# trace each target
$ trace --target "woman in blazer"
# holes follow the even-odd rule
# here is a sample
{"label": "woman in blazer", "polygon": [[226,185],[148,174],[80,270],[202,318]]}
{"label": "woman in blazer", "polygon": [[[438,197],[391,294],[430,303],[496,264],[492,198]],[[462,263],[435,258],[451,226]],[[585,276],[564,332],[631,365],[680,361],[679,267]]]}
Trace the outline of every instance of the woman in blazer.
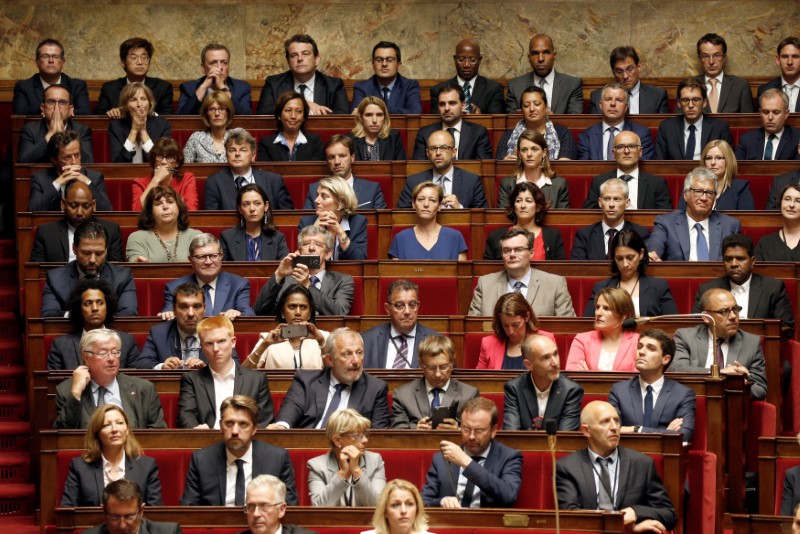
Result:
{"label": "woman in blazer", "polygon": [[122,112],[122,119],[111,119],[108,124],[111,159],[112,163],[143,163],[148,161],[148,155],[154,144],[154,140],[171,136],[171,126],[167,120],[155,115],[155,98],[150,88],[140,82],[134,82],[125,86],[120,93],[120,108]]}
{"label": "woman in blazer", "polygon": [[197,211],[199,202],[195,175],[190,172],[183,172],[181,168],[184,162],[184,156],[177,141],[169,137],[162,137],[156,141],[148,157],[152,170],[152,176],[147,176],[134,179],[132,186],[132,211],[141,211],[144,202],[149,192],[156,186],[163,185],[172,187],[181,197],[187,209],[191,211]]}
{"label": "woman in blazer", "polygon": [[[86,452],[80,457],[74,458],[70,463],[68,475],[60,503],[60,507],[98,506],[102,504],[102,493],[107,484],[121,477],[136,482],[142,490],[145,503],[150,506],[162,506],[162,494],[157,465],[154,459],[143,455],[142,449],[129,427],[128,417],[120,407],[113,404],[104,404],[95,411],[88,426],[85,438]],[[104,471],[104,462],[109,462],[109,473]]]}
{"label": "woman in blazer", "polygon": [[290,91],[280,95],[276,102],[274,115],[278,126],[278,133],[259,139],[257,161],[325,161],[322,139],[319,135],[304,131],[304,125],[309,115],[309,106],[303,96],[296,92]]}
{"label": "woman in blazer", "polygon": [[[748,180],[736,178],[737,168],[737,161],[733,149],[725,140],[712,140],[707,143],[701,154],[701,162],[717,176],[717,193],[714,209],[720,211],[729,210],[755,210],[755,205]],[[681,195],[678,206],[679,210],[686,210],[686,203]]]}
{"label": "woman in blazer", "polygon": [[621,288],[604,288],[598,294],[596,300],[594,330],[576,335],[570,348],[565,370],[570,371],[634,371],[639,333],[623,330],[623,321],[636,317],[630,293]]}
{"label": "woman in blazer", "polygon": [[498,199],[498,208],[507,208],[509,204],[509,198],[515,184],[524,181],[531,182],[537,184],[552,208],[569,208],[569,194],[567,182],[564,178],[556,176],[550,165],[546,138],[536,130],[525,130],[520,134],[516,150],[518,166],[516,175],[503,177],[500,181]]}
{"label": "woman in blazer", "polygon": [[307,461],[309,491],[312,506],[375,506],[386,483],[384,463],[380,454],[366,450],[371,422],[354,410],[349,408],[335,411],[327,421],[326,435],[331,447],[330,452]]}
{"label": "woman in blazer", "polygon": [[350,136],[354,139],[355,151],[355,157],[357,161],[376,161],[407,160],[407,155],[400,134],[397,130],[391,129],[390,115],[383,99],[373,96],[367,96],[359,103],[354,117],[355,125]]}
{"label": "woman in blazer", "polygon": [[592,317],[595,313],[595,297],[602,289],[610,287],[620,287],[626,290],[631,296],[637,317],[642,316],[648,317],[679,313],[677,306],[671,294],[669,286],[666,280],[646,275],[646,271],[649,261],[648,252],[644,241],[638,233],[632,229],[626,229],[616,234],[611,244],[612,256],[610,263],[612,276],[595,284],[592,296],[587,303],[584,313],[584,317]]}
{"label": "woman in blazer", "polygon": [[240,217],[240,222],[239,226],[224,230],[220,235],[220,239],[224,261],[278,261],[284,258],[289,252],[284,233],[278,231],[274,222],[268,195],[258,184],[247,184],[238,191],[237,198],[237,207]]}
{"label": "woman in blazer", "polygon": [[343,178],[336,176],[328,176],[320,181],[317,191],[317,196],[315,200],[316,214],[304,216],[300,219],[299,230],[311,225],[320,226],[334,236],[335,241],[332,260],[362,260],[367,258],[367,217],[356,213],[358,202],[353,189]]}

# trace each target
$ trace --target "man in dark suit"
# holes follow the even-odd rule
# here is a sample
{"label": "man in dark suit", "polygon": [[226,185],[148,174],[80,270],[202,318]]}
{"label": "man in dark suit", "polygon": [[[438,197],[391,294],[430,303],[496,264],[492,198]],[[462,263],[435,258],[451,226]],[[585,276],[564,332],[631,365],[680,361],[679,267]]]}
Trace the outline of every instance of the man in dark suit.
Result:
{"label": "man in dark suit", "polygon": [[580,78],[571,76],[555,71],[554,64],[557,54],[552,38],[545,34],[539,34],[532,37],[529,44],[528,58],[533,71],[512,79],[508,83],[508,92],[506,98],[506,113],[512,114],[520,110],[520,99],[524,90],[532,86],[539,86],[545,91],[550,111],[555,114],[583,114],[583,97],[582,82]]}
{"label": "man in dark suit", "polygon": [[[607,180],[614,177],[624,179],[628,185],[629,193],[629,202],[626,209],[672,209],[672,203],[666,181],[662,178],[639,170],[639,164],[642,154],[642,143],[640,137],[632,131],[622,131],[616,135],[613,141],[612,151],[617,164],[617,169],[595,176],[590,187],[589,193],[583,207],[587,209],[595,208],[601,195],[599,186]],[[635,194],[632,193],[635,186]]]}
{"label": "man in dark suit", "polygon": [[71,181],[81,181],[89,186],[96,201],[96,209],[103,211],[109,211],[113,209],[107,193],[103,174],[82,167],[82,154],[80,134],[76,131],[66,130],[52,135],[47,143],[47,155],[53,166],[37,172],[31,177],[28,211],[60,211],[60,200],[64,194],[64,186]]}
{"label": "man in dark suit", "polygon": [[[294,284],[299,284],[309,289],[314,300],[317,315],[347,315],[351,308],[354,292],[354,282],[351,275],[327,270],[327,263],[330,259],[334,243],[334,236],[321,227],[312,225],[302,229],[298,235],[298,251],[290,253],[282,259],[275,271],[261,290],[255,303],[254,310],[257,315],[276,315],[276,305],[281,293]],[[320,259],[320,268],[310,268],[302,263],[294,264],[294,259],[303,255],[317,255]]]}
{"label": "man in dark suit", "polygon": [[733,147],[733,139],[727,122],[704,114],[703,111],[707,104],[707,95],[705,85],[692,77],[679,82],[677,89],[678,98],[677,105],[682,114],[662,121],[659,126],[655,151],[657,160],[699,160],[703,150],[707,143],[712,140],[723,140]]}
{"label": "man in dark suit", "polygon": [[471,399],[480,396],[477,389],[450,376],[456,361],[454,343],[447,337],[434,334],[421,341],[419,349],[421,366],[424,375],[404,385],[393,392],[391,428],[456,430],[460,427],[458,417],[446,417],[437,422],[433,422],[432,417],[433,410],[442,407],[448,408],[453,415],[461,413],[461,408]]}
{"label": "man in dark suit", "polygon": [[293,202],[283,179],[280,175],[251,167],[256,158],[256,139],[244,129],[237,128],[229,131],[228,137],[225,143],[228,163],[228,167],[208,177],[206,181],[204,206],[204,210],[237,210],[236,200],[239,189],[250,183],[254,183],[260,186],[267,194],[270,203],[270,207],[274,210],[287,210],[294,209]]}
{"label": "man in dark suit", "polygon": [[776,89],[783,90],[789,97],[790,101],[789,110],[792,112],[800,112],[800,38],[792,36],[783,39],[777,46],[777,52],[775,58],[775,63],[780,67],[781,75],[766,83],[759,86],[757,90],[757,95],[760,101],[760,96],[766,91],[770,89]]}
{"label": "man in dark suit", "polygon": [[381,41],[374,46],[372,53],[372,63],[375,74],[368,79],[355,83],[353,90],[353,98],[351,109],[355,110],[363,98],[367,96],[375,96],[381,98],[385,101],[390,114],[417,114],[421,113],[420,87],[418,82],[404,77],[398,71],[402,63],[400,47],[393,42]]}
{"label": "man in dark suit", "polygon": [[789,97],[782,91],[778,89],[769,89],[759,97],[760,113],[762,127],[754,130],[747,131],[741,135],[735,153],[737,160],[798,160],[798,146],[800,142],[800,128],[794,128],[785,124],[789,114]]}
{"label": "man in dark suit", "polygon": [[[669,112],[667,95],[665,89],[641,83],[640,78],[641,63],[638,53],[633,46],[621,46],[612,50],[610,57],[610,66],[616,83],[622,84],[629,93],[628,114],[652,114]],[[603,89],[596,89],[591,92],[589,114],[600,113],[599,106]]]}
{"label": "man in dark suit", "polygon": [[786,186],[790,184],[800,184],[800,169],[795,169],[795,170],[776,176],[771,185],[768,195],[766,206],[766,210],[780,210],[781,199],[780,196]]}
{"label": "man in dark suit", "polygon": [[461,86],[455,83],[448,83],[441,88],[438,97],[437,107],[441,118],[441,123],[434,123],[420,128],[415,139],[413,158],[418,160],[427,159],[427,140],[433,132],[442,130],[447,131],[454,137],[456,149],[457,159],[463,160],[492,159],[492,148],[487,129],[483,126],[463,119],[462,115],[465,105],[465,95]]}
{"label": "man in dark suit", "polygon": [[448,441],[441,441],[440,450],[433,457],[422,493],[423,505],[446,508],[512,508],[520,491],[523,458],[520,452],[504,445],[494,439],[497,431],[498,411],[494,403],[486,398],[478,397],[467,402],[461,409],[461,445]]}
{"label": "man in dark suit", "polygon": [[223,315],[232,320],[240,316],[255,316],[254,312],[250,305],[250,285],[248,280],[238,275],[222,271],[222,250],[218,240],[213,234],[203,233],[194,237],[190,244],[188,258],[194,273],[166,283],[164,291],[164,305],[160,315],[163,320],[170,320],[174,318],[173,307],[173,293],[178,286],[188,282],[195,283],[203,290],[205,303],[205,313],[209,316]]}
{"label": "man in dark suit", "polygon": [[438,103],[438,95],[444,86],[453,83],[461,87],[465,95],[464,113],[489,114],[505,114],[505,108],[503,87],[497,82],[486,78],[478,74],[482,57],[479,43],[470,39],[464,39],[457,44],[455,49],[454,60],[457,76],[451,79],[433,86],[430,90],[431,103],[430,110],[436,110]]}
{"label": "man in dark suit", "polygon": [[107,237],[107,253],[106,260],[111,261],[125,261],[121,240],[121,231],[119,225],[112,221],[94,217],[96,202],[89,186],[80,181],[75,180],[68,183],[65,187],[65,198],[61,198],[61,208],[64,213],[64,217],[58,220],[43,224],[37,227],[30,259],[31,262],[56,262],[65,263],[75,258],[71,241],[76,228],[81,224],[88,221],[93,221],[98,223],[106,229]]}
{"label": "man in dark suit", "polygon": [[391,321],[383,323],[372,328],[362,334],[365,352],[365,368],[395,369],[414,368],[420,367],[419,352],[422,341],[439,333],[417,322],[420,304],[417,284],[407,280],[399,279],[392,282],[388,289],[388,297],[384,307]]}
{"label": "man in dark suit", "polygon": [[17,163],[48,163],[50,159],[47,152],[48,142],[54,134],[70,130],[77,133],[81,146],[81,160],[87,163],[93,163],[92,133],[90,128],[71,119],[74,107],[71,103],[71,96],[65,86],[58,84],[49,86],[44,92],[44,99],[41,105],[41,120],[37,122],[27,122],[20,130]]}
{"label": "man in dark suit", "polygon": [[523,341],[521,348],[525,367],[528,371],[504,384],[504,407],[503,430],[543,430],[545,421],[552,419],[556,421],[559,430],[577,430],[579,426],[579,418],[584,391],[581,386],[567,377],[560,375],[560,363],[558,349],[554,341],[547,337],[539,334],[532,334]]}
{"label": "man in dark suit", "polygon": [[64,266],[48,270],[42,297],[42,317],[64,317],[67,311],[67,302],[73,290],[81,278],[90,277],[98,278],[108,281],[117,296],[118,303],[117,316],[134,316],[138,315],[136,291],[131,270],[127,267],[112,265],[106,262],[108,237],[105,228],[95,221],[87,221],[76,227],[72,249],[76,259]]}
{"label": "man in dark suit", "polygon": [[136,482],[123,478],[111,482],[104,488],[102,498],[103,511],[108,522],[83,531],[88,534],[181,534],[182,530],[178,523],[152,521],[143,517],[145,506],[142,490]]}
{"label": "man in dark suit", "polygon": [[[233,359],[233,350],[237,344],[232,321],[223,316],[215,316],[204,319],[197,326],[197,334],[200,339],[200,347],[209,365],[198,370],[182,374],[180,384],[179,411],[177,421],[179,428],[193,428],[197,429],[222,428],[220,403],[219,396],[224,399],[232,395],[245,395],[253,399],[257,405],[258,425],[262,426],[272,422],[274,410],[266,374],[253,371],[237,364]],[[224,391],[226,395],[218,395]]]}
{"label": "man in dark suit", "polygon": [[364,352],[361,334],[348,328],[338,328],[329,335],[323,349],[324,370],[297,370],[274,423],[266,427],[272,430],[284,430],[290,428],[325,428],[328,418],[337,409],[352,408],[372,422],[372,428],[389,428],[388,387],[386,382],[363,372]]}
{"label": "man in dark suit", "polygon": [[584,260],[601,261],[609,259],[611,255],[609,248],[616,234],[629,229],[634,231],[645,240],[651,232],[647,228],[625,220],[624,214],[630,203],[628,183],[624,179],[613,177],[601,183],[599,187],[600,194],[598,201],[602,216],[601,221],[581,228],[577,230],[571,251],[571,260]]}
{"label": "man in dark suit", "polygon": [[203,100],[209,91],[227,91],[233,103],[236,115],[252,115],[251,92],[251,84],[240,80],[236,80],[229,76],[229,69],[230,53],[227,47],[221,44],[207,44],[201,52],[201,68],[204,75],[197,80],[185,82],[180,85],[180,96],[177,111],[178,115],[197,115]]}
{"label": "man in dark suit", "polygon": [[147,76],[154,52],[154,48],[151,42],[143,38],[135,37],[126,40],[120,45],[119,54],[121,65],[125,72],[125,76],[103,84],[95,111],[96,115],[106,114],[113,119],[118,119],[122,117],[119,101],[121,91],[128,83],[141,82],[153,91],[155,102],[154,110],[159,115],[173,115],[173,89],[171,84],[164,80]]}
{"label": "man in dark suit", "polygon": [[[324,150],[330,173],[344,179],[352,185],[357,198],[359,210],[387,209],[387,206],[380,185],[372,180],[357,178],[352,172],[352,165],[355,160],[354,140],[350,137],[342,134],[334,134],[325,143]],[[318,181],[311,184],[302,209],[315,209],[315,201],[319,185]]]}
{"label": "man in dark suit", "polygon": [[725,275],[702,284],[697,293],[692,313],[698,313],[702,310],[700,304],[701,296],[710,288],[720,288],[731,291],[740,307],[740,318],[771,319],[780,319],[783,335],[791,339],[794,333],[795,318],[784,282],[768,276],[751,272],[756,262],[753,239],[747,235],[737,233],[725,237],[722,242],[722,262],[725,269]]}
{"label": "man in dark suit", "polygon": [[621,420],[620,433],[658,432],[665,433],[675,432],[682,433],[684,442],[688,443],[692,440],[695,424],[696,395],[694,391],[675,381],[663,376],[675,354],[675,343],[671,337],[659,328],[640,332],[637,348],[636,368],[640,375],[614,384],[607,400],[619,413]]}
{"label": "man in dark suit", "polygon": [[653,143],[649,129],[625,118],[628,107],[629,94],[623,85],[616,82],[613,82],[605,85],[602,91],[599,107],[603,120],[579,133],[578,142],[579,159],[586,160],[610,160],[614,159],[615,136],[622,131],[631,131],[637,134],[640,140],[642,159],[648,160],[653,159],[654,155]]}
{"label": "man in dark suit", "polygon": [[308,530],[299,526],[280,523],[285,514],[287,505],[286,498],[287,489],[285,484],[275,476],[266,474],[255,476],[247,486],[245,510],[249,529],[239,534],[275,534],[280,530],[281,534],[318,534],[317,532]]}
{"label": "man in dark suit", "polygon": [[677,522],[675,510],[661,479],[656,471],[653,459],[639,452],[618,445],[620,437],[620,418],[613,406],[605,401],[593,401],[584,408],[581,414],[580,430],[588,440],[588,448],[577,451],[557,460],[556,473],[558,499],[560,508],[564,510],[597,510],[618,511],[624,513],[624,523],[636,523],[635,532],[664,532],[672,530]]}
{"label": "man in dark suit", "polygon": [[13,115],[38,115],[44,100],[44,90],[48,85],[59,84],[64,86],[71,95],[75,114],[80,115],[91,115],[87,86],[85,81],[67,76],[62,71],[65,61],[65,54],[63,46],[57,40],[48,38],[39,43],[36,50],[36,63],[39,71],[28,79],[19,81],[15,84],[13,92]]}
{"label": "man in dark suit", "polygon": [[[743,375],[752,383],[751,394],[753,399],[764,399],[768,391],[765,370],[765,359],[758,336],[742,331],[739,327],[739,316],[741,309],[732,293],[726,289],[712,288],[702,294],[699,308],[714,319],[714,324],[707,317],[702,318],[709,325],[678,329],[675,334],[676,350],[672,371],[707,373],[714,362],[719,366],[721,374],[734,374]],[[709,338],[711,334],[717,339],[716,349],[712,349]]]}
{"label": "man in dark suit", "polygon": [[646,242],[651,261],[719,261],[721,257],[721,244],[724,237],[741,231],[741,225],[737,219],[713,210],[717,179],[713,172],[704,167],[699,167],[689,172],[684,182],[684,199],[686,203],[686,211],[679,210],[656,216],[653,230]]}
{"label": "man in dark suit", "polygon": [[311,115],[345,114],[349,112],[347,95],[341,78],[327,76],[316,70],[320,62],[319,50],[315,41],[311,36],[303,34],[295,34],[284,42],[284,50],[289,70],[281,74],[268,76],[261,91],[257,109],[257,115],[273,115],[276,101],[282,93],[295,91],[303,95],[309,106]]}
{"label": "man in dark suit", "polygon": [[153,384],[149,381],[119,373],[121,341],[119,336],[114,330],[94,329],[84,334],[80,343],[80,349],[84,364],[74,369],[72,377],[60,382],[56,388],[56,417],[54,429],[77,429],[86,428],[96,408],[107,403],[112,403],[122,407],[127,415],[131,428],[166,428],[161,403]]}
{"label": "man in dark suit", "polygon": [[699,39],[696,47],[698,56],[704,72],[694,78],[706,85],[708,97],[708,105],[705,110],[706,113],[750,113],[754,112],[752,94],[747,80],[728,74],[723,72],[727,56],[727,43],[723,37],[714,33],[707,33]]}
{"label": "man in dark suit", "polygon": [[[253,439],[262,421],[261,406],[251,397],[238,393],[224,399],[219,407],[221,421],[220,428],[223,441],[193,452],[186,478],[185,488],[180,502],[181,506],[230,506],[243,507],[245,503],[245,489],[250,481],[262,474],[268,474],[279,478],[287,486],[286,504],[296,505],[298,501],[293,467],[287,450],[264,442]],[[235,488],[233,494],[227,490],[231,487]]]}
{"label": "man in dark suit", "polygon": [[446,131],[439,130],[432,133],[428,138],[427,153],[433,169],[408,176],[396,207],[402,209],[412,208],[411,193],[415,186],[426,181],[432,181],[442,186],[444,190],[443,207],[457,209],[468,208],[488,208],[480,176],[453,166],[452,162],[456,154],[453,136]]}

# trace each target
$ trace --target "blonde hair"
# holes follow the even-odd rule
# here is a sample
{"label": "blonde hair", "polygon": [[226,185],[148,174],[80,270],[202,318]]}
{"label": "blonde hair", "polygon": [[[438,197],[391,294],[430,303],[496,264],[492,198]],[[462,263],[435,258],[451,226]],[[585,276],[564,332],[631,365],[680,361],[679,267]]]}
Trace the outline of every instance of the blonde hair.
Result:
{"label": "blonde hair", "polygon": [[383,99],[375,96],[367,96],[361,101],[357,107],[357,112],[354,118],[355,125],[352,131],[353,135],[358,138],[363,138],[367,136],[361,118],[365,110],[368,105],[376,105],[383,111],[385,119],[382,127],[378,134],[378,138],[383,139],[387,138],[390,133],[390,115],[387,107]]}
{"label": "blonde hair", "polygon": [[717,148],[722,154],[725,159],[726,165],[725,173],[717,182],[717,199],[727,189],[731,187],[733,179],[735,178],[738,168],[737,160],[733,150],[728,142],[724,140],[711,140],[704,147],[700,157],[701,160],[705,166],[705,157],[712,148]]}
{"label": "blonde hair", "polygon": [[87,450],[82,457],[87,464],[101,460],[102,451],[102,445],[99,438],[99,434],[105,423],[105,417],[108,412],[115,411],[119,412],[122,416],[128,429],[128,432],[124,446],[126,456],[134,458],[141,456],[143,451],[140,445],[134,436],[127,415],[122,408],[114,404],[104,404],[96,409],[93,414],[88,425],[84,440],[84,445]]}
{"label": "blonde hair", "polygon": [[336,446],[333,441],[333,437],[339,437],[345,434],[356,432],[363,432],[371,427],[371,421],[352,408],[337,410],[329,417],[326,427],[326,436],[332,449]]}
{"label": "blonde hair", "polygon": [[320,180],[318,190],[324,188],[331,192],[339,205],[339,209],[346,217],[354,214],[358,206],[358,201],[353,188],[348,184],[346,180],[338,176],[332,175]]}
{"label": "blonde hair", "polygon": [[130,115],[127,105],[130,99],[136,96],[139,91],[142,91],[147,99],[149,104],[147,115],[152,117],[155,113],[155,98],[151,89],[142,82],[133,82],[126,85],[122,90],[120,94],[119,105],[123,117],[129,117]]}
{"label": "blonde hair", "polygon": [[225,328],[230,335],[230,336],[234,336],[235,332],[233,324],[230,319],[222,315],[218,315],[205,318],[197,324],[196,331],[197,335],[202,339],[203,334],[215,329],[221,328]]}
{"label": "blonde hair", "polygon": [[416,505],[416,515],[412,524],[411,530],[412,534],[426,531],[428,527],[428,522],[421,496],[416,486],[407,480],[399,479],[395,479],[388,482],[382,491],[378,499],[373,517],[372,524],[377,534],[389,534],[390,531],[386,517],[386,511],[391,493],[396,490],[403,490],[407,491],[413,495]]}

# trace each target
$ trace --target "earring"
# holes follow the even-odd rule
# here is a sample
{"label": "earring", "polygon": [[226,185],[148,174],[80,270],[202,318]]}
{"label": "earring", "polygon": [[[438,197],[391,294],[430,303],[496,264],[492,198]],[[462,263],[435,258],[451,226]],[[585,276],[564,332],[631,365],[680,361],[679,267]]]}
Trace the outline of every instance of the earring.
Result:
{"label": "earring", "polygon": [[240,215],[240,224],[241,228],[245,228],[246,224],[244,217]]}

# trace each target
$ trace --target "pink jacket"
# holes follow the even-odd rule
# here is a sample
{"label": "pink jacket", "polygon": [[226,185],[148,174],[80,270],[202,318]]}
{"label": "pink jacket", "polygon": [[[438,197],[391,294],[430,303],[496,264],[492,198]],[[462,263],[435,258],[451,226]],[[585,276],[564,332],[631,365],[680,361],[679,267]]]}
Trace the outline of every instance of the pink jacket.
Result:
{"label": "pink jacket", "polygon": [[[505,355],[505,342],[500,341],[496,335],[492,334],[482,338],[479,359],[476,369],[501,369]],[[547,336],[555,342],[555,337],[552,333],[539,329],[537,333]]]}
{"label": "pink jacket", "polygon": [[[590,370],[597,370],[602,344],[602,340],[600,332],[596,330],[588,331],[576,335],[570,348],[565,370],[570,371],[580,370],[578,363],[584,360]],[[611,370],[618,371],[636,371],[635,364],[639,333],[631,331],[624,331],[622,340]]]}

